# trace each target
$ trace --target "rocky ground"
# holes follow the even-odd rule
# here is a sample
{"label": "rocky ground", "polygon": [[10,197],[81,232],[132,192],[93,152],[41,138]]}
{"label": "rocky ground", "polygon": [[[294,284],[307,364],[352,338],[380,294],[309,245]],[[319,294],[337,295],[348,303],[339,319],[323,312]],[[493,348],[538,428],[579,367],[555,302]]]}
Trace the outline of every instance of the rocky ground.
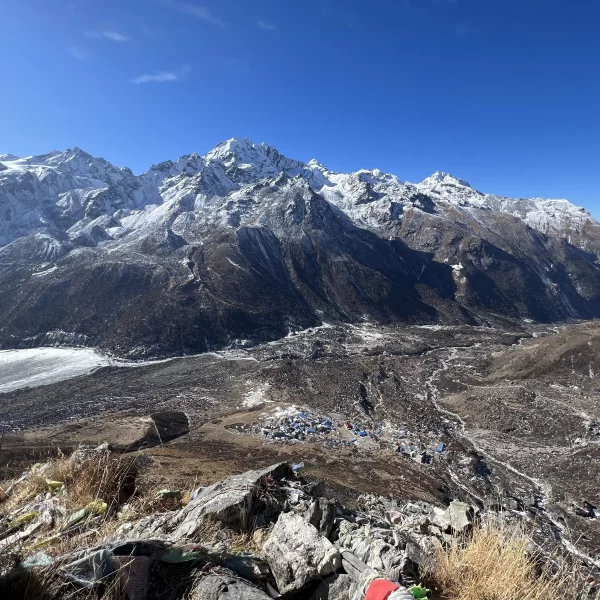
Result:
{"label": "rocky ground", "polygon": [[[474,598],[541,600],[581,600],[598,596],[598,586],[592,570],[567,554],[545,553],[532,548],[531,529],[536,526],[516,510],[500,512],[453,500],[445,510],[423,501],[400,501],[367,494],[358,495],[352,508],[329,496],[323,482],[303,477],[303,464],[280,463],[232,475],[209,486],[195,486],[187,491],[169,487],[150,494],[144,472],[148,462],[143,456],[127,453],[119,457],[105,444],[95,448],[81,446],[70,456],[36,464],[10,483],[4,481],[0,501],[0,594],[15,600],[254,600],[281,598],[289,600],[361,600],[383,581],[396,590],[395,600],[432,600]],[[471,554],[467,569],[478,573],[475,579],[463,576],[465,560],[452,558],[461,551]]]}
{"label": "rocky ground", "polygon": [[[1,454],[3,466],[16,473],[25,463],[59,447],[66,450],[82,443],[123,443],[123,431],[132,432],[131,422],[159,411],[184,411],[190,418],[190,433],[164,445],[140,451],[153,456],[152,475],[158,483],[208,485],[228,475],[278,462],[303,463],[305,476],[325,480],[329,495],[353,507],[360,493],[373,493],[405,501],[423,501],[444,508],[453,500],[465,501],[481,509],[505,507],[536,523],[536,543],[549,548],[557,546],[595,568],[600,567],[600,525],[597,517],[600,437],[600,411],[595,373],[599,373],[600,327],[596,322],[558,326],[535,326],[524,323],[507,328],[457,326],[324,326],[246,350],[233,350],[159,362],[135,368],[112,366],[78,378],[0,395],[0,418],[7,424]],[[309,433],[313,423],[299,434],[271,435],[295,424],[280,422],[286,410],[296,418],[299,412],[330,420],[334,431]],[[264,432],[269,422],[275,429]]]}

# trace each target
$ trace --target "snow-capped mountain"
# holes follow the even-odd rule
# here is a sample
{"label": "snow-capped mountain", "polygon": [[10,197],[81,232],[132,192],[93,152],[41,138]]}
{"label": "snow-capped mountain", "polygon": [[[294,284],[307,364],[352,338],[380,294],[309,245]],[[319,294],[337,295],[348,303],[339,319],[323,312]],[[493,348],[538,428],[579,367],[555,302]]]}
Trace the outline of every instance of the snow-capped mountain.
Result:
{"label": "snow-capped mountain", "polygon": [[0,154],[0,290],[0,345],[17,345],[82,339],[130,355],[169,354],[267,339],[328,320],[388,320],[486,322],[499,318],[551,320],[600,316],[600,226],[587,211],[564,200],[512,199],[478,192],[463,180],[439,171],[416,185],[375,169],[346,174],[332,172],[315,160],[306,163],[285,157],[270,145],[232,138],[202,156],[193,154],[162,162],[138,176],[77,148],[24,158]]}
{"label": "snow-capped mountain", "polygon": [[575,243],[585,241],[579,239],[579,235],[586,225],[597,225],[588,211],[581,207],[576,206],[564,199],[554,200],[540,198],[524,199],[516,199],[481,193],[470,186],[468,182],[438,171],[417,185],[420,190],[436,198],[442,199],[452,204],[468,208],[485,209],[509,214],[518,218],[534,229],[545,234],[552,234],[568,238],[575,234]]}

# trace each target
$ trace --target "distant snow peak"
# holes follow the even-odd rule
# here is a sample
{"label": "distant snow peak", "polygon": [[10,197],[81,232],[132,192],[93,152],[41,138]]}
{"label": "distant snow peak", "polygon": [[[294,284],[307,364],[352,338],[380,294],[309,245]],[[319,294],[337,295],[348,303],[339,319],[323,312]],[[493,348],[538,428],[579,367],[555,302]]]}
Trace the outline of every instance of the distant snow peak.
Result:
{"label": "distant snow peak", "polygon": [[[543,233],[550,232],[586,246],[572,237],[582,231],[585,223],[594,221],[588,212],[565,201],[513,199],[481,193],[470,186],[469,182],[438,170],[419,184],[403,182],[395,175],[376,169],[363,169],[350,173],[335,173],[314,158],[307,163],[284,156],[275,147],[240,137],[223,141],[203,156],[193,153],[155,165],[142,175],[136,176],[127,168],[118,168],[102,158],[96,158],[77,147],[21,159],[9,153],[0,155],[0,247],[35,232],[54,233],[61,231],[78,244],[97,245],[136,235],[168,222],[188,223],[201,218],[238,225],[273,207],[259,206],[265,188],[273,188],[280,192],[308,193],[309,188],[347,215],[356,225],[376,231],[383,231],[396,226],[406,212],[415,208],[442,217],[448,204],[469,215],[477,213],[481,219],[487,216],[480,211],[507,213]],[[241,208],[236,202],[221,204],[220,199],[239,192],[243,200]],[[244,196],[250,189],[257,198],[250,203]],[[102,219],[115,215],[117,220],[109,222]]]}
{"label": "distant snow peak", "polygon": [[212,150],[206,154],[206,159],[210,160],[221,159],[232,154],[244,154],[254,149],[257,147],[252,141],[247,138],[231,138],[220,143]]}
{"label": "distant snow peak", "polygon": [[440,184],[455,185],[471,188],[472,186],[465,180],[456,177],[451,174],[441,171],[435,171],[431,176],[423,180],[420,185],[424,187],[436,187]]}
{"label": "distant snow peak", "polygon": [[82,165],[86,165],[91,166],[94,161],[100,162],[104,159],[95,159],[89,154],[77,147],[75,147],[60,153],[58,153],[51,157],[46,162],[50,165],[62,165],[66,163],[74,163],[78,162]]}

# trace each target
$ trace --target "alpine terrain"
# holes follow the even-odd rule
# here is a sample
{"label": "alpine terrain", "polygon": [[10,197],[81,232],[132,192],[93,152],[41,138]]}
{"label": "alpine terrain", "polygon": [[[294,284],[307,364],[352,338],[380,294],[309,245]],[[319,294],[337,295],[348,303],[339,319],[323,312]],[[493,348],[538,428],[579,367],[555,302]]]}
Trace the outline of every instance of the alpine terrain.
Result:
{"label": "alpine terrain", "polygon": [[431,323],[480,325],[527,319],[545,322],[600,317],[600,226],[586,211],[563,200],[511,199],[478,192],[462,179],[438,172],[416,185],[375,169],[346,174],[334,173],[314,160],[305,163],[282,156],[274,147],[233,138],[202,156],[192,154],[156,165],[140,176],[76,149],[23,158],[0,154],[0,347],[17,348],[59,343],[94,346],[128,358],[166,356],[248,346],[326,323]]}
{"label": "alpine terrain", "polygon": [[[202,156],[193,154],[155,165],[140,176],[76,149],[28,157],[0,154],[0,511],[0,597],[31,600],[123,600],[354,600],[391,598],[441,600],[578,600],[600,598],[600,324],[600,226],[587,211],[565,200],[513,199],[480,192],[460,178],[439,171],[416,185],[375,169],[336,174],[314,160],[306,163],[283,156],[273,146],[232,138]],[[381,577],[387,593],[370,595]]]}

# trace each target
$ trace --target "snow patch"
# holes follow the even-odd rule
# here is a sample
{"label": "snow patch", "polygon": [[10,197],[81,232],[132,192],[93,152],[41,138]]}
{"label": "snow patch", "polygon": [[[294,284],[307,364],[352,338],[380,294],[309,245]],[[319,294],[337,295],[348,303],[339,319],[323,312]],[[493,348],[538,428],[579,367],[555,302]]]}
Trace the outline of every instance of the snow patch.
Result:
{"label": "snow patch", "polygon": [[32,277],[39,277],[53,272],[57,270],[59,266],[54,266],[44,271],[36,272],[31,274]]}
{"label": "snow patch", "polygon": [[257,386],[253,389],[252,389],[245,394],[242,404],[245,408],[252,408],[260,405],[264,403],[270,403],[274,402],[267,397],[270,386],[268,383]]}
{"label": "snow patch", "polygon": [[99,368],[113,364],[111,359],[90,348],[57,348],[42,347],[28,349],[0,351],[0,393],[7,393],[21,388],[42,386],[90,373]]}
{"label": "snow patch", "polygon": [[276,419],[280,419],[295,416],[300,413],[304,410],[302,408],[296,405],[290,405],[292,406],[281,407],[277,406],[271,411],[266,412],[261,415],[261,417],[270,417]]}

